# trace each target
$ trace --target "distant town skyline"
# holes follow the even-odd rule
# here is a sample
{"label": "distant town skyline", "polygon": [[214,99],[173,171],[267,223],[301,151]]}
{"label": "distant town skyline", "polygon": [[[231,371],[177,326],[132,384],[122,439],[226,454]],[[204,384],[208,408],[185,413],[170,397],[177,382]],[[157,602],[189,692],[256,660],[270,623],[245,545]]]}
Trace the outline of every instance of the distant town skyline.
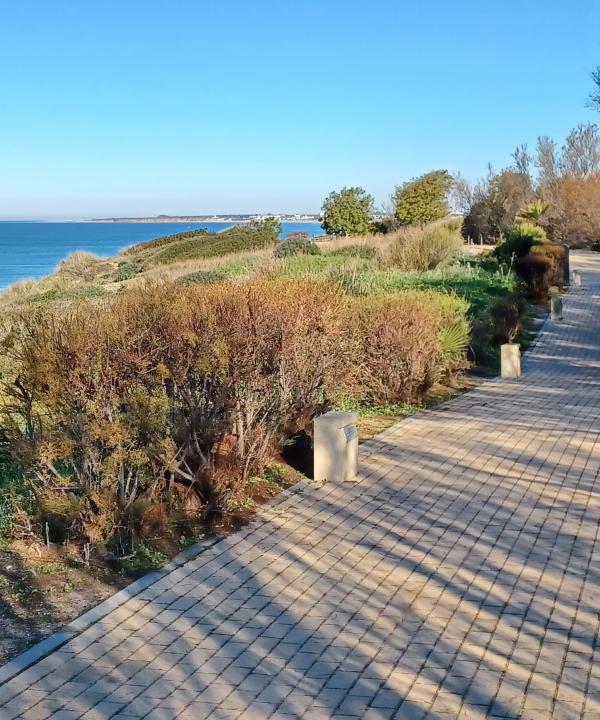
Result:
{"label": "distant town skyline", "polygon": [[600,5],[592,0],[479,3],[473,0],[458,3],[379,0],[366,4],[355,0],[307,0],[301,3],[230,0],[212,4],[181,0],[174,6],[158,0],[74,4],[71,0],[30,0],[26,3],[4,3],[0,28],[0,84],[2,88],[0,188],[0,219],[85,219],[102,216],[249,213],[316,213],[328,192],[352,185],[364,186],[380,207],[396,184],[437,167],[472,178],[484,175],[488,161],[498,168],[510,164],[513,148],[524,142],[532,148],[541,133],[562,142],[573,126],[598,119],[586,105],[591,71],[600,61]]}

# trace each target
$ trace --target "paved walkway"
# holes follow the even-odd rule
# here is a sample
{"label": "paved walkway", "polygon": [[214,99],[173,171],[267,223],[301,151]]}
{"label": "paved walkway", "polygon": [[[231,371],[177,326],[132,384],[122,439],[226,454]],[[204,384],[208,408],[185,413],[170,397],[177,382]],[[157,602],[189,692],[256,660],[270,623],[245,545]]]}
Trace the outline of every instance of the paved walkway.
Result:
{"label": "paved walkway", "polygon": [[0,688],[0,718],[107,720],[233,718],[383,719],[528,718],[600,718],[600,540],[600,258],[595,262],[579,256],[585,284],[568,295],[563,323],[549,323],[525,363],[525,376],[521,381],[491,382],[449,403],[410,418],[363,446],[361,475],[355,483],[308,485],[302,493],[289,493],[267,508],[251,526],[212,547],[167,575]]}

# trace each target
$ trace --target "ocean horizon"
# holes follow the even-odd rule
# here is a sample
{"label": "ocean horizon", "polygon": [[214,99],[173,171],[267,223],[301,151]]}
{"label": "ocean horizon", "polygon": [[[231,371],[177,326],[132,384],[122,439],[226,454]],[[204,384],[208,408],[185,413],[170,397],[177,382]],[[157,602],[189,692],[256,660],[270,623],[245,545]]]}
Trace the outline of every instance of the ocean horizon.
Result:
{"label": "ocean horizon", "polygon": [[[37,279],[51,273],[66,256],[78,250],[91,252],[104,257],[109,257],[134,244],[193,229],[205,229],[211,232],[217,232],[241,223],[211,222],[190,223],[180,222],[154,222],[150,223],[74,221],[63,222],[45,221],[0,221],[0,291],[20,280]],[[319,223],[282,223],[282,238],[294,232],[303,231],[312,236],[324,234]]]}

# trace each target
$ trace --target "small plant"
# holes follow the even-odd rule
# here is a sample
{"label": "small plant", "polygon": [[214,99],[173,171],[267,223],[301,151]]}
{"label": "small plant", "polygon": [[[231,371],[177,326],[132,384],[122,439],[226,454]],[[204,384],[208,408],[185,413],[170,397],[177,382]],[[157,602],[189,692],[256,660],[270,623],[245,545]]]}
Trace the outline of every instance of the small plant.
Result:
{"label": "small plant", "polygon": [[517,221],[524,223],[530,223],[539,226],[540,221],[548,210],[549,204],[541,200],[536,200],[529,203],[520,210],[517,216]]}
{"label": "small plant", "polygon": [[120,574],[134,574],[143,573],[161,566],[167,562],[168,558],[165,554],[153,547],[147,544],[141,544],[137,549],[133,556],[121,561],[119,570]]}
{"label": "small plant", "polygon": [[449,358],[455,358],[464,355],[469,344],[469,328],[467,324],[463,322],[454,324],[443,328],[439,337],[442,353]]}
{"label": "small plant", "polygon": [[273,463],[265,468],[264,472],[264,476],[267,481],[275,484],[280,485],[284,484],[287,476],[287,470],[286,466],[280,463]]}
{"label": "small plant", "polygon": [[282,258],[298,255],[318,255],[322,252],[317,244],[306,236],[298,234],[299,235],[291,235],[287,238],[279,243],[274,252],[275,257]]}
{"label": "small plant", "polygon": [[223,279],[223,275],[219,271],[213,270],[199,270],[184,276],[178,280],[178,284],[185,286],[195,284],[208,284],[217,282]]}
{"label": "small plant", "polygon": [[59,572],[64,569],[63,564],[59,562],[50,562],[46,563],[41,563],[35,564],[31,566],[31,572],[34,576],[41,575],[53,575]]}
{"label": "small plant", "polygon": [[63,586],[63,592],[68,593],[69,593],[75,590],[79,587],[79,583],[73,578],[68,578],[65,582]]}
{"label": "small plant", "polygon": [[247,496],[240,497],[231,499],[228,508],[229,512],[242,511],[250,511],[254,509],[256,505],[255,501],[251,497]]}
{"label": "small plant", "polygon": [[121,262],[114,274],[114,282],[123,282],[131,279],[140,273],[143,269],[141,263],[135,261],[133,262]]}

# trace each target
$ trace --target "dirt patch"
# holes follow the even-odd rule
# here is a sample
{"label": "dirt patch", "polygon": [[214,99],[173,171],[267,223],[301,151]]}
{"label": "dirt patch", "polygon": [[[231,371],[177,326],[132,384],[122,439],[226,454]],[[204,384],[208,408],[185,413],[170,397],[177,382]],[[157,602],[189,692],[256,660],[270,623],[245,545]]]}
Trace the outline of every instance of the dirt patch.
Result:
{"label": "dirt patch", "polygon": [[243,497],[230,513],[172,529],[170,534],[158,532],[147,537],[136,555],[119,560],[97,549],[93,550],[86,565],[81,547],[74,543],[65,545],[37,543],[0,539],[0,666],[112,595],[149,571],[165,563],[188,545],[211,535],[227,536],[248,522],[252,517],[256,508],[299,479],[299,473],[277,462],[268,472],[266,478],[250,478]]}
{"label": "dirt patch", "polygon": [[70,564],[64,552],[38,547],[27,548],[17,543],[0,551],[0,665],[4,663],[103,600],[133,579],[110,573],[106,568],[79,568]]}

